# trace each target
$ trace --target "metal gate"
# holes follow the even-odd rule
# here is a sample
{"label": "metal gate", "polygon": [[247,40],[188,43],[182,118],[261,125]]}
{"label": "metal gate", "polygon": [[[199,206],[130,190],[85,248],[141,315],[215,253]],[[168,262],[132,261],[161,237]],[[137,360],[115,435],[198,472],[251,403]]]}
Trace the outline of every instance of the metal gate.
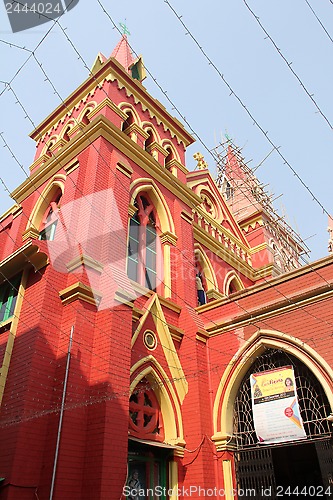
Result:
{"label": "metal gate", "polygon": [[[241,495],[259,499],[264,498],[268,498],[275,499],[275,492],[276,488],[271,448],[267,448],[263,449],[259,449],[243,450],[236,453],[236,466],[238,483],[237,487],[238,491],[244,492],[248,495]],[[255,495],[251,495],[251,491],[255,491]]]}
{"label": "metal gate", "polygon": [[[333,453],[331,437],[332,424],[325,419],[330,413],[330,407],[326,396],[319,382],[309,369],[295,357],[283,351],[275,349],[267,349],[261,356],[256,359],[240,385],[234,408],[234,433],[237,450],[235,454],[237,486],[240,490],[256,489],[256,498],[275,498],[275,475],[272,453],[274,446],[266,447],[259,445],[254,426],[251,401],[250,374],[277,368],[291,364],[294,369],[300,411],[307,437],[306,443],[315,442],[321,474],[322,483],[324,487],[330,486],[333,494]],[[271,495],[264,494],[268,488],[270,488]],[[298,442],[290,443],[297,446]]]}
{"label": "metal gate", "polygon": [[327,440],[323,441],[316,442],[316,448],[322,476],[323,484],[325,490],[330,490],[332,494],[330,495],[333,499],[333,445],[332,440]]}

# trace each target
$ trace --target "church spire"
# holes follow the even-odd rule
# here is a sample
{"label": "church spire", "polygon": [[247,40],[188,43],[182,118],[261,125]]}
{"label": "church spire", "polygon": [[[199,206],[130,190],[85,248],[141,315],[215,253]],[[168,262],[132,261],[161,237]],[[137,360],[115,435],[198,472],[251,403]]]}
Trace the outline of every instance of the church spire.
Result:
{"label": "church spire", "polygon": [[128,41],[126,34],[123,34],[120,40],[112,52],[111,57],[115,58],[125,69],[130,75],[131,73],[130,68],[133,64],[135,60],[133,57]]}

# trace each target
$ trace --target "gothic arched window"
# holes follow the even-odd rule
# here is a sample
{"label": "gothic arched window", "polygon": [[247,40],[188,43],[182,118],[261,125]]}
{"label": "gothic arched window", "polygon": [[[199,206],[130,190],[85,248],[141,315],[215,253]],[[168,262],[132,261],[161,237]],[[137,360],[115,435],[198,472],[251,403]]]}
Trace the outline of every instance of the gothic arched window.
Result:
{"label": "gothic arched window", "polygon": [[137,210],[130,220],[128,250],[128,274],[129,278],[147,288],[155,291],[157,285],[156,281],[157,269],[157,246],[156,219],[154,207],[146,196],[139,195],[134,204]]}
{"label": "gothic arched window", "polygon": [[58,218],[59,205],[62,195],[60,188],[54,196],[52,201],[49,204],[43,216],[40,231],[39,240],[47,240],[51,241],[54,240],[55,234]]}

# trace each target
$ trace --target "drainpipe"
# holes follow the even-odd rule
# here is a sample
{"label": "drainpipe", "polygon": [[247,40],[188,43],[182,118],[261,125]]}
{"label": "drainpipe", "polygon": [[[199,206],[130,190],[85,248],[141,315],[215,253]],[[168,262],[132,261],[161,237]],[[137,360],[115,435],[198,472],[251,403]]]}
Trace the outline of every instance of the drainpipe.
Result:
{"label": "drainpipe", "polygon": [[66,395],[68,377],[71,353],[72,341],[74,329],[74,325],[71,328],[68,349],[66,367],[63,390],[61,406],[60,414],[59,418],[57,438],[52,477],[50,493],[49,500],[53,500],[53,496],[55,481],[59,448],[61,435],[62,425],[64,410]]}

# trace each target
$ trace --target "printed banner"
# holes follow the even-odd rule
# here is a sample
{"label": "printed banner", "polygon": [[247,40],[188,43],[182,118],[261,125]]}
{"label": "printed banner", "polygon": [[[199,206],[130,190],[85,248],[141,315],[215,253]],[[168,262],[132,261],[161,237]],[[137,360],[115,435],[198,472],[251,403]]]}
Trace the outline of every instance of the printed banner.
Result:
{"label": "printed banner", "polygon": [[279,368],[250,375],[250,379],[253,417],[255,429],[259,442],[264,444],[285,442],[302,439],[306,438],[302,420],[300,414],[296,389],[294,371],[292,365]]}

